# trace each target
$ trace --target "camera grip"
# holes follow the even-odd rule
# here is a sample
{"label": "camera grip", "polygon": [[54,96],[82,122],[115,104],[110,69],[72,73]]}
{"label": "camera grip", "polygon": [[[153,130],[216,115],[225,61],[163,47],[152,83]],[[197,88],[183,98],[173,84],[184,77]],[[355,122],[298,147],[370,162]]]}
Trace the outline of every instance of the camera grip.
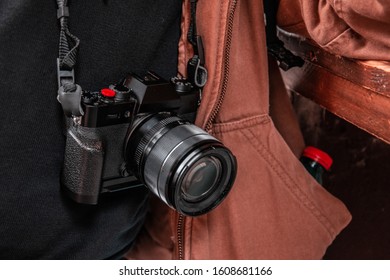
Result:
{"label": "camera grip", "polygon": [[100,191],[101,182],[104,158],[104,154],[103,143],[97,134],[93,131],[80,127],[71,126],[67,131],[64,162],[62,173],[62,185],[65,192],[76,202],[87,204],[97,204]]}

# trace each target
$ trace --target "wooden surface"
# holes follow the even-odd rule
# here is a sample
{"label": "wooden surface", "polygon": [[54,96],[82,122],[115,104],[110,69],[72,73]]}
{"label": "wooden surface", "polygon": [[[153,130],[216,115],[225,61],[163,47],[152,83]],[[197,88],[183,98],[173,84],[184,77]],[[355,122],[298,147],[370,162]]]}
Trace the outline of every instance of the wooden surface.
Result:
{"label": "wooden surface", "polygon": [[327,52],[310,41],[289,33],[280,32],[280,37],[288,49],[304,58],[305,62],[304,66],[300,68],[296,67],[282,73],[285,83],[290,90],[295,92],[312,100],[336,115],[346,120],[388,143],[390,143],[390,62],[382,61],[360,61],[346,58],[334,55]]}

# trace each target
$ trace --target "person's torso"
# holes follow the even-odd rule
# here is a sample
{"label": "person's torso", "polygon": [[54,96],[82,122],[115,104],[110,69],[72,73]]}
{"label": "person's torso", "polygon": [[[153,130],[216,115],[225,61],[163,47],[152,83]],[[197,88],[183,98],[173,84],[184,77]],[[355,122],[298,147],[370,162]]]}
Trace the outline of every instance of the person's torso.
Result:
{"label": "person's torso", "polygon": [[[113,198],[102,199],[98,206],[78,205],[67,198],[60,192],[60,177],[64,153],[63,115],[61,107],[57,101],[57,84],[56,59],[58,55],[59,35],[56,1],[37,2],[26,0],[3,0],[0,4],[0,155],[0,259],[57,259],[80,258],[95,259],[115,257],[131,244],[140,227],[145,210],[147,193],[145,188],[136,189]],[[129,72],[142,73],[150,69],[167,78],[177,74],[177,43],[180,33],[181,1],[132,1],[70,1],[69,28],[81,41],[75,73],[77,83],[86,89],[95,90],[119,81]]]}

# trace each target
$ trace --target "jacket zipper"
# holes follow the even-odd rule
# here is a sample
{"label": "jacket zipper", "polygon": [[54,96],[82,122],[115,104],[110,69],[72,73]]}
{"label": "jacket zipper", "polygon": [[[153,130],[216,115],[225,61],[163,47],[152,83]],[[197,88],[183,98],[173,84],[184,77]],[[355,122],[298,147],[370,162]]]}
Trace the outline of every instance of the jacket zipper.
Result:
{"label": "jacket zipper", "polygon": [[181,214],[180,213],[178,217],[177,230],[177,254],[179,260],[184,260],[184,228],[185,216]]}
{"label": "jacket zipper", "polygon": [[223,103],[224,98],[226,94],[227,88],[227,83],[229,78],[230,66],[230,52],[232,40],[233,26],[234,16],[237,5],[238,0],[233,0],[229,12],[227,26],[227,31],[224,55],[224,60],[223,65],[224,67],[222,85],[221,90],[216,103],[205,126],[205,131],[210,132],[212,125],[216,118]]}
{"label": "jacket zipper", "polygon": [[[227,25],[227,30],[226,41],[224,51],[223,70],[223,77],[221,90],[216,103],[214,106],[209,118],[204,128],[206,132],[210,132],[214,121],[217,116],[220,109],[222,105],[227,89],[227,83],[229,78],[230,56],[230,52],[232,41],[233,26],[235,10],[236,10],[238,0],[233,0],[230,5],[228,18]],[[185,215],[179,214],[177,222],[177,256],[179,260],[184,260],[184,226],[186,219]]]}

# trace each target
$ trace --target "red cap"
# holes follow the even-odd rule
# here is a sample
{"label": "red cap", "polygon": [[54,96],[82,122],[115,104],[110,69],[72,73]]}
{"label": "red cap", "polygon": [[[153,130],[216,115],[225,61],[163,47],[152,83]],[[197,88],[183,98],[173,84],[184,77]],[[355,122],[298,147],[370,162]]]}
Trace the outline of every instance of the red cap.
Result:
{"label": "red cap", "polygon": [[321,165],[327,170],[329,170],[333,162],[333,159],[325,152],[317,148],[310,146],[309,146],[304,149],[302,157],[303,156],[309,158],[317,162]]}
{"label": "red cap", "polygon": [[105,89],[101,89],[101,94],[105,97],[110,98],[115,97],[116,93],[114,90],[107,88],[103,88]]}

